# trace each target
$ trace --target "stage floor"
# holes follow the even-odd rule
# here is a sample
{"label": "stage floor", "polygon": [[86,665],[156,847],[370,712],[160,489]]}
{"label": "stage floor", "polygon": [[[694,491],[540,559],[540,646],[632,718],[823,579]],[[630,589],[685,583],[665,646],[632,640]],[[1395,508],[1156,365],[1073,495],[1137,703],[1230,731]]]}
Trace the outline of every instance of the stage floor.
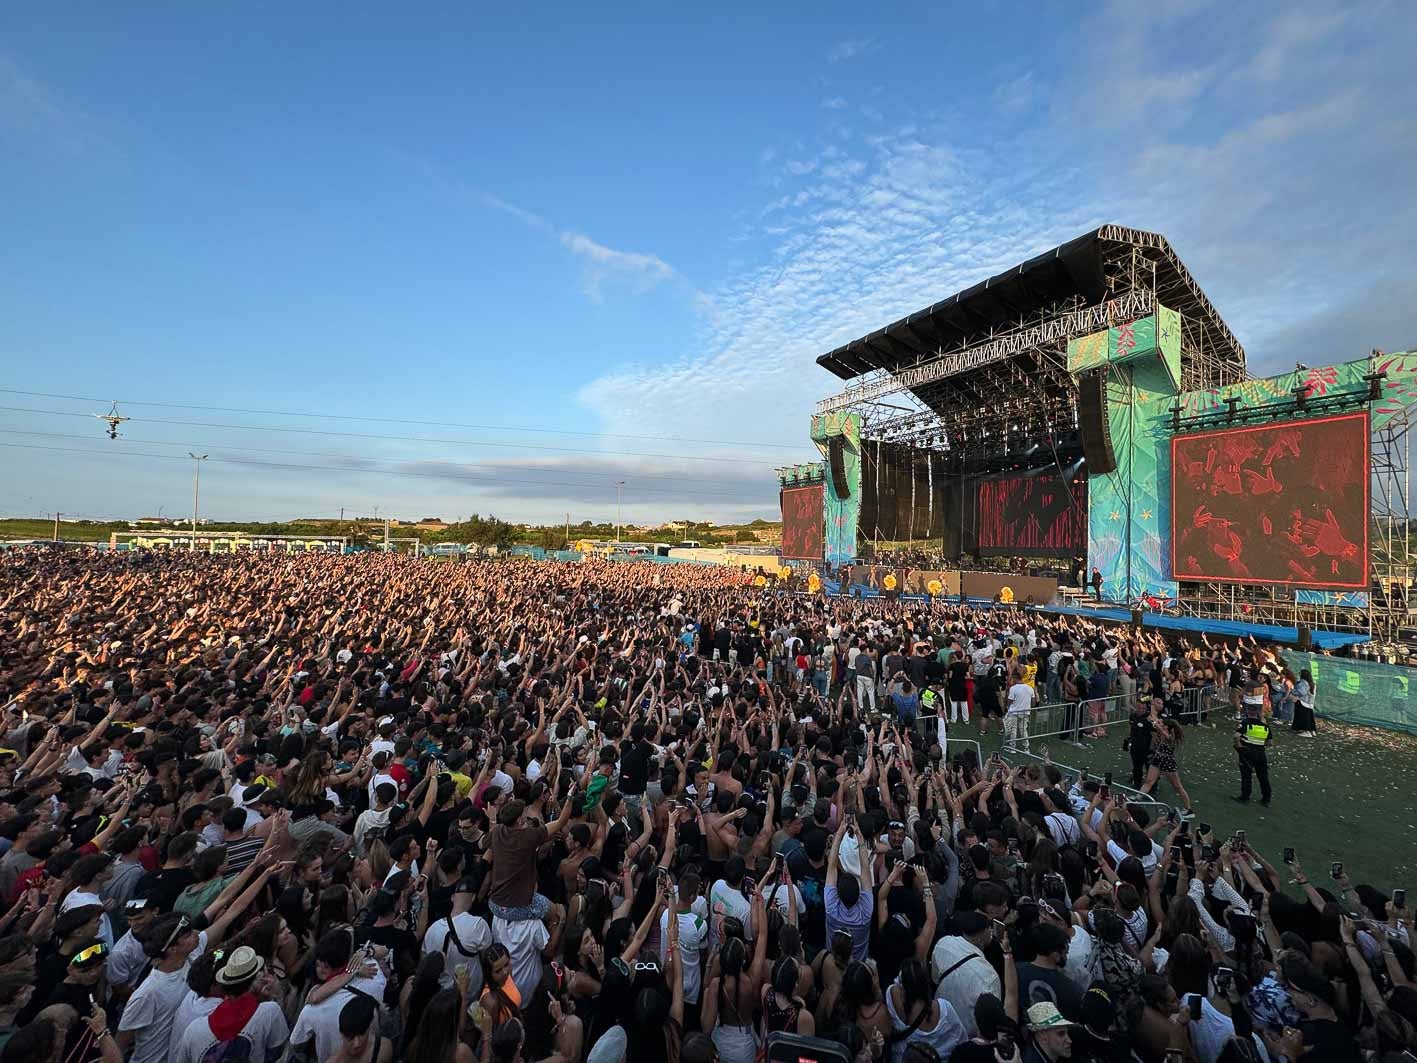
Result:
{"label": "stage floor", "polygon": [[[1164,630],[1201,633],[1231,637],[1253,637],[1261,641],[1293,643],[1298,641],[1298,628],[1143,612],[1143,625]],[[1092,616],[1123,623],[1131,623],[1131,611],[1124,608],[1092,608],[1076,606],[1049,605],[1036,607],[1041,611],[1082,616]],[[1370,641],[1369,636],[1357,633],[1311,630],[1312,645],[1317,649],[1336,649]]]}
{"label": "stage floor", "polygon": [[[1251,637],[1263,642],[1298,644],[1298,628],[1143,612],[1143,622],[1145,626],[1167,631],[1202,633],[1230,638]],[[1095,618],[1129,625],[1132,618],[1130,610],[1120,607],[1096,607],[1061,605],[1034,605],[1034,609],[1045,612]],[[1312,646],[1318,650],[1333,650],[1370,641],[1369,636],[1357,633],[1311,630]],[[879,592],[862,584],[853,584],[851,590],[854,597],[871,598],[879,596]],[[986,599],[967,599],[967,604],[977,608],[990,608],[996,604]],[[839,582],[831,580],[823,580],[826,591],[833,596],[839,593]],[[903,600],[925,600],[922,596],[904,595]]]}

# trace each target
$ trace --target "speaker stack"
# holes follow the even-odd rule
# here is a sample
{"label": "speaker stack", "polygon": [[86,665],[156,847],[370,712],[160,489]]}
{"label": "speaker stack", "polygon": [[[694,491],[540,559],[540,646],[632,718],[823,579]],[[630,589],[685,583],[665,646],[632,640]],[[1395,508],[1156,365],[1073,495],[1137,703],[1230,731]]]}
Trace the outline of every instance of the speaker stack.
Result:
{"label": "speaker stack", "polygon": [[1117,467],[1111,439],[1107,400],[1107,367],[1100,367],[1088,371],[1079,377],[1079,426],[1088,474],[1107,474],[1115,471]]}

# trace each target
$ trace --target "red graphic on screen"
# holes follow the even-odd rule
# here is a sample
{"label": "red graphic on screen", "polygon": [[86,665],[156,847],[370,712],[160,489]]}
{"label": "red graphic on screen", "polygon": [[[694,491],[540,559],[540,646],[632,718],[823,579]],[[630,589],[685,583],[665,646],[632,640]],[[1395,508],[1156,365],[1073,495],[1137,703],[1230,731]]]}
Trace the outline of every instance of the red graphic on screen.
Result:
{"label": "red graphic on screen", "polygon": [[1086,538],[1086,483],[1065,482],[1054,469],[1047,472],[1013,475],[980,481],[978,493],[978,534],[980,555],[1006,555],[1048,557],[1072,557],[1084,551]]}
{"label": "red graphic on screen", "polygon": [[1368,589],[1369,421],[1366,412],[1179,436],[1172,438],[1172,574],[1177,579],[1245,583],[1274,583],[1326,588]]}
{"label": "red graphic on screen", "polygon": [[809,559],[820,560],[824,558],[823,498],[824,484],[782,489],[781,502],[783,523],[781,557],[788,559]]}

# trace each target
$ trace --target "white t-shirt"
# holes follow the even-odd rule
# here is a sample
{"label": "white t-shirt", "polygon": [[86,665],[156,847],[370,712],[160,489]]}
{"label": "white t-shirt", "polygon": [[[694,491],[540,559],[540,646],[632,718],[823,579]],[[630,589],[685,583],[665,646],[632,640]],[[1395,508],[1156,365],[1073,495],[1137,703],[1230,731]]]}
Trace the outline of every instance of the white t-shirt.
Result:
{"label": "white t-shirt", "polygon": [[493,925],[493,939],[507,947],[510,955],[513,979],[523,1000],[530,1000],[533,992],[540,982],[543,970],[541,953],[550,939],[546,926],[538,920],[526,920],[510,921],[494,916]]}
{"label": "white t-shirt", "polygon": [[[736,889],[723,880],[717,880],[711,888],[708,899],[710,915],[716,917],[716,907],[722,904],[724,917],[736,917],[743,923],[746,940],[753,941],[752,908],[740,890]],[[716,936],[712,933],[714,924],[711,919],[710,926],[710,953],[717,946]]]}
{"label": "white t-shirt", "polygon": [[109,955],[104,969],[110,986],[127,986],[141,972],[147,961],[142,945],[130,930],[120,938]]}
{"label": "white t-shirt", "polygon": [[453,976],[459,968],[466,967],[469,974],[468,998],[473,1001],[480,996],[483,982],[480,954],[493,943],[491,931],[485,918],[465,912],[452,916],[451,922],[458,938],[455,942],[449,932],[449,920],[445,917],[428,925],[422,944],[422,954],[427,955],[436,953],[445,956],[445,969],[443,979],[445,987],[453,985]]}
{"label": "white t-shirt", "polygon": [[189,1025],[199,1019],[205,1020],[222,1001],[220,997],[210,997],[198,996],[194,990],[188,988],[186,994],[177,1008],[172,1021],[172,1031],[169,1051],[175,1054]]}
{"label": "white t-shirt", "polygon": [[[343,987],[325,1000],[315,1004],[306,1004],[301,1010],[288,1039],[294,1045],[305,1045],[313,1036],[316,1046],[315,1057],[321,1063],[329,1059],[340,1047],[343,1041],[339,1028],[339,1017],[343,1008],[355,995]],[[377,1012],[371,1030],[378,1024]]]}
{"label": "white t-shirt", "polygon": [[206,947],[207,935],[202,931],[197,947],[181,968],[169,973],[152,969],[129,1000],[122,1014],[119,1032],[135,1032],[134,1047],[126,1063],[158,1063],[165,1060],[171,1046],[173,1022],[179,1006],[188,992],[187,978],[192,960],[200,956]]}
{"label": "white t-shirt", "polygon": [[[709,928],[706,920],[696,912],[678,913],[680,961],[684,1001],[691,1004],[699,1001],[702,990],[701,956],[707,942]],[[660,964],[667,964],[668,926],[669,911],[665,911],[660,917]]]}
{"label": "white t-shirt", "polygon": [[1033,693],[1033,688],[1019,681],[1008,688],[1008,715],[1022,715],[1028,713],[1032,705]]}
{"label": "white t-shirt", "polygon": [[[250,1063],[265,1063],[279,1058],[290,1035],[290,1029],[278,1004],[263,1000],[242,1029],[241,1036],[247,1038],[251,1046]],[[209,1016],[203,1016],[188,1024],[174,1048],[171,1063],[200,1063],[204,1054],[218,1041],[210,1029]]]}

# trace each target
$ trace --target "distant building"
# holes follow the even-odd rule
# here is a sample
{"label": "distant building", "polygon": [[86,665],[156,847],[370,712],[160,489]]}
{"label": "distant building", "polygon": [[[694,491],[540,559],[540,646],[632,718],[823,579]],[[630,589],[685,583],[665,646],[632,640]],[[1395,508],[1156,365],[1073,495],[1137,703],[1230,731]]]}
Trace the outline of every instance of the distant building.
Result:
{"label": "distant building", "polygon": [[421,530],[440,531],[449,527],[448,523],[439,518],[433,517],[424,517],[413,526]]}
{"label": "distant building", "polygon": [[172,522],[167,518],[158,516],[145,516],[138,518],[130,523],[139,526],[163,526]]}

